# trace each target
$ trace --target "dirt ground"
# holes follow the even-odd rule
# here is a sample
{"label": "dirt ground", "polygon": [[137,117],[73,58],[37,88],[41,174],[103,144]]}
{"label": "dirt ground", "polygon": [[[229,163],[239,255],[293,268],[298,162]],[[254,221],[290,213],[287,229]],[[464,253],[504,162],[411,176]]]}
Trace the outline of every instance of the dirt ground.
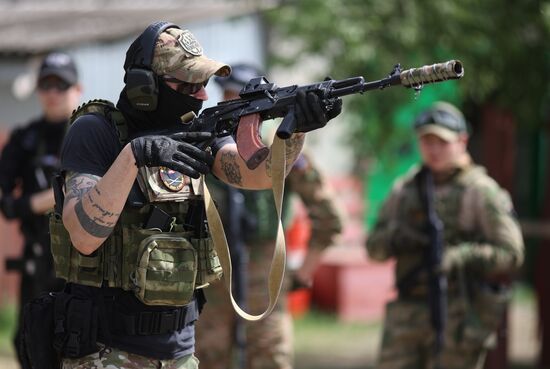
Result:
{"label": "dirt ground", "polygon": [[[296,362],[296,369],[366,369],[375,367],[376,354],[380,338],[380,328],[366,329],[364,334],[355,334],[354,339],[347,342],[340,340],[337,334],[331,337],[321,337],[310,345],[302,345],[297,343]],[[528,302],[522,302],[521,305],[513,304],[510,308],[509,332],[510,336],[509,347],[509,367],[519,369],[536,368],[535,362],[538,352],[538,347],[535,310],[533,304]],[[0,357],[0,369],[19,369],[12,353],[10,353]],[[300,332],[296,332],[296,337],[300,338]]]}

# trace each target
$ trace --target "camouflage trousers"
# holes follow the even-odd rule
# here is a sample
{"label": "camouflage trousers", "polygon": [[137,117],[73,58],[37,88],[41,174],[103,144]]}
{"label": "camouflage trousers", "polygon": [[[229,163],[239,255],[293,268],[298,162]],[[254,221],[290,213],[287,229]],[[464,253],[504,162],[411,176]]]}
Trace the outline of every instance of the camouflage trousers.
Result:
{"label": "camouflage trousers", "polygon": [[[406,300],[401,299],[390,302],[387,306],[382,343],[377,369],[431,369],[435,367],[434,345],[435,335],[430,322],[430,312],[426,300]],[[485,361],[487,350],[494,346],[496,337],[496,324],[502,316],[503,310],[495,311],[492,317],[476,312],[476,305],[467,306],[459,299],[449,299],[447,319],[445,333],[445,346],[439,358],[441,367],[447,369],[482,369]],[[502,305],[494,304],[489,308],[500,309]]]}
{"label": "camouflage trousers", "polygon": [[[223,281],[219,281],[205,289],[207,302],[196,325],[196,354],[201,363],[201,369],[227,369],[236,367],[235,363],[239,361],[238,350],[234,341],[234,329],[237,316],[232,307]],[[259,322],[247,322],[239,320],[244,325],[245,335],[246,369],[291,369],[293,365],[293,321],[287,306],[284,286],[278,304],[270,316]],[[273,249],[271,244],[255,247],[251,252],[248,270],[247,311],[258,314],[264,310],[268,302],[267,286],[266,281]]]}
{"label": "camouflage trousers", "polygon": [[178,359],[164,360],[154,359],[130,353],[114,348],[109,347],[99,344],[101,348],[99,352],[95,353],[76,359],[71,359],[65,358],[62,362],[62,369],[156,369],[160,368],[167,369],[198,369],[199,360],[193,355],[188,355]]}

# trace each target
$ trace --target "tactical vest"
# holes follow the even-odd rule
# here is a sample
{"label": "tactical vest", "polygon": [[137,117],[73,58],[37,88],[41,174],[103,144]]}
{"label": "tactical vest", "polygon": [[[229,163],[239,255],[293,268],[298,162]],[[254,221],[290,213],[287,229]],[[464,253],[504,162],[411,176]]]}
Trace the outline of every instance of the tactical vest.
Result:
{"label": "tactical vest", "polygon": [[[138,181],[143,192],[148,198],[144,206],[137,206],[127,201],[113,232],[95,252],[89,255],[83,255],[71,244],[70,237],[62,222],[61,214],[54,212],[50,218],[51,247],[55,266],[56,276],[64,279],[68,282],[97,287],[113,287],[131,291],[145,304],[183,306],[192,300],[194,290],[205,287],[211,282],[221,277],[222,269],[211,239],[206,229],[198,231],[190,226],[202,227],[204,216],[202,205],[202,196],[196,195],[189,180],[179,176],[179,181],[185,181],[186,185],[178,186],[174,188],[170,182],[163,183],[161,171],[168,175],[176,173],[165,168],[143,168],[138,175]],[[127,125],[122,113],[110,102],[103,100],[93,100],[78,108],[73,114],[70,124],[80,116],[91,113],[98,113],[114,124],[122,148],[128,141]],[[190,220],[188,214],[193,209],[199,209],[195,218]],[[162,214],[161,221],[155,216]]]}

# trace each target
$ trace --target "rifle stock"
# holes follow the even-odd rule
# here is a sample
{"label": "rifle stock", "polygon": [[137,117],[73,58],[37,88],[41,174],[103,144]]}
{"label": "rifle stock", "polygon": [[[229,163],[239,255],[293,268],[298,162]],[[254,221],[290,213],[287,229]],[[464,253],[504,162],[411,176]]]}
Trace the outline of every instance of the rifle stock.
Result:
{"label": "rifle stock", "polygon": [[221,102],[215,106],[204,110],[190,125],[189,130],[213,132],[218,137],[233,135],[237,131],[236,140],[239,153],[250,169],[255,169],[265,158],[268,152],[259,135],[259,125],[265,120],[277,118],[284,118],[277,131],[278,138],[288,139],[295,132],[296,126],[293,109],[298,91],[312,92],[318,95],[324,106],[325,111],[331,110],[336,100],[340,97],[395,86],[401,86],[418,90],[426,84],[461,78],[464,74],[464,69],[460,60],[451,60],[446,62],[429,65],[418,68],[413,68],[402,71],[399,64],[395,65],[389,76],[380,80],[366,82],[362,76],[348,78],[343,80],[336,80],[328,79],[324,81],[304,86],[293,85],[279,88],[264,77],[258,77],[250,80],[240,93],[240,98]]}

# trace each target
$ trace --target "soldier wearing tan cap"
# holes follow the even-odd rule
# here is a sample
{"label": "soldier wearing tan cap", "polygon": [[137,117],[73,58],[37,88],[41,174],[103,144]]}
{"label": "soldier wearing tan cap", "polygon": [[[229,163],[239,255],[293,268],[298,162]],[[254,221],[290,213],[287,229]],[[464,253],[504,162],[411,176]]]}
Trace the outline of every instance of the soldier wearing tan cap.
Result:
{"label": "soldier wearing tan cap", "polygon": [[[287,297],[291,289],[308,288],[312,283],[314,270],[317,265],[323,249],[331,245],[335,237],[341,230],[341,220],[327,181],[312,159],[302,152],[294,164],[285,181],[285,199],[282,213],[284,224],[290,224],[293,217],[291,204],[298,197],[305,207],[311,226],[311,236],[308,241],[308,249],[303,264],[287,268],[286,279],[277,306],[261,323],[239,320],[227,296],[227,292],[222,284],[213,285],[206,292],[208,301],[196,326],[197,354],[204,369],[227,369],[230,362],[236,362],[238,368],[257,369],[291,369],[294,365],[294,348],[293,323]],[[260,311],[268,298],[268,292],[265,287],[265,278],[275,246],[277,215],[275,208],[269,206],[272,196],[271,190],[255,191],[241,191],[212,181],[219,194],[216,198],[226,225],[228,239],[233,238],[229,243],[233,265],[235,294],[250,311]],[[239,93],[252,78],[264,75],[262,71],[250,64],[233,64],[230,77],[217,77],[213,80],[223,89],[224,100],[231,100],[239,97]]]}
{"label": "soldier wearing tan cap", "polygon": [[[253,171],[249,169],[239,155],[233,137],[216,138],[209,132],[188,132],[185,127],[191,112],[198,114],[207,95],[204,87],[212,76],[228,76],[231,70],[228,65],[209,59],[191,32],[165,22],[151,24],[133,43],[126,53],[124,87],[116,107],[106,101],[92,101],[77,111],[65,140],[61,158],[65,179],[65,197],[61,216],[52,219],[51,236],[57,273],[68,281],[67,293],[57,298],[63,308],[56,312],[56,346],[62,350],[63,368],[160,368],[197,368],[198,362],[194,355],[194,325],[204,302],[202,288],[220,277],[221,267],[212,243],[204,211],[203,188],[199,179],[201,175],[211,172],[222,181],[237,187],[256,189],[271,187],[271,155]],[[293,164],[303,145],[304,131],[319,127],[340,111],[324,112],[316,96],[305,95],[296,106],[298,130],[286,142],[288,166]]]}
{"label": "soldier wearing tan cap", "polygon": [[[503,280],[510,278],[523,261],[523,242],[519,226],[513,214],[513,207],[508,193],[486,174],[485,169],[473,163],[467,151],[468,132],[466,122],[461,112],[451,104],[438,102],[418,117],[414,126],[418,139],[422,163],[405,176],[398,179],[380,211],[376,224],[368,237],[366,246],[372,259],[382,261],[392,258],[396,259],[395,276],[398,298],[387,305],[381,351],[377,368],[443,368],[450,369],[483,368],[487,350],[496,344],[496,330],[503,317],[504,311],[510,292]],[[432,261],[436,244],[442,248],[441,263],[435,266]],[[429,226],[435,222],[443,225],[435,240]],[[427,195],[433,199],[433,212],[427,211]],[[423,180],[429,172],[433,186],[426,186]],[[438,283],[434,288],[434,276]]]}

